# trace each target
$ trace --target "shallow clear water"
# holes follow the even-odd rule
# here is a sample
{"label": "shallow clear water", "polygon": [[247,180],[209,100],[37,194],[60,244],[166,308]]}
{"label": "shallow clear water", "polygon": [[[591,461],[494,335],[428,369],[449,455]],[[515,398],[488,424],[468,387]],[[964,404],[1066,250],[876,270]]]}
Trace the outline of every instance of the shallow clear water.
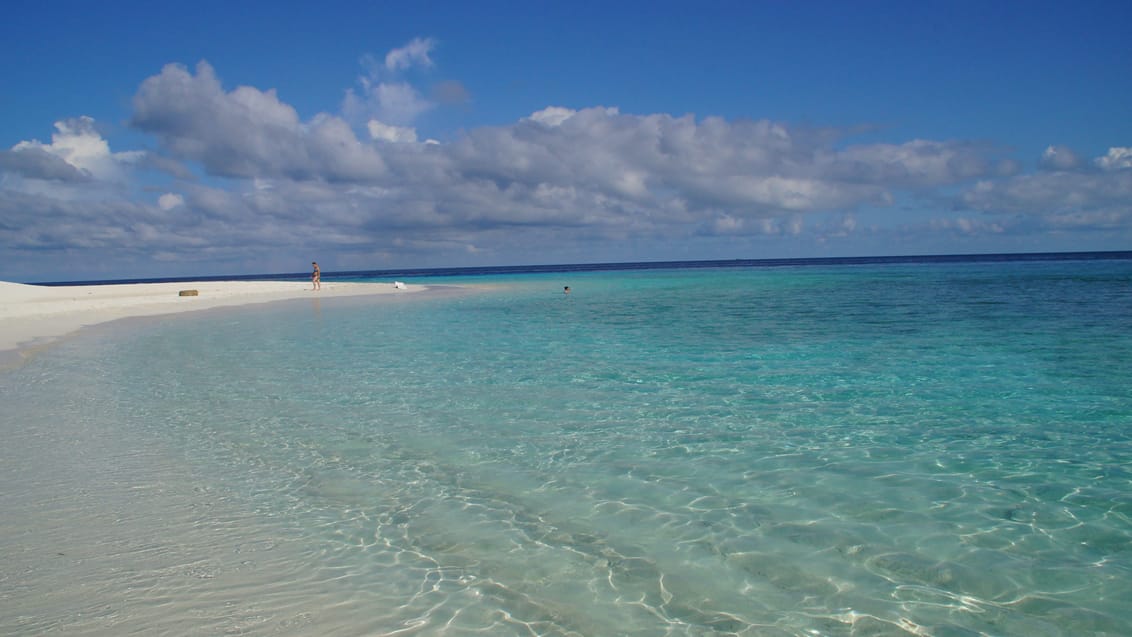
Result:
{"label": "shallow clear water", "polygon": [[1099,262],[922,264],[607,272],[491,277],[492,288],[373,300],[329,299],[133,323],[87,332],[0,378],[7,450],[0,452],[5,484],[0,545],[11,559],[0,580],[0,633],[120,634],[720,635],[1126,635],[1132,608],[1132,261]]}

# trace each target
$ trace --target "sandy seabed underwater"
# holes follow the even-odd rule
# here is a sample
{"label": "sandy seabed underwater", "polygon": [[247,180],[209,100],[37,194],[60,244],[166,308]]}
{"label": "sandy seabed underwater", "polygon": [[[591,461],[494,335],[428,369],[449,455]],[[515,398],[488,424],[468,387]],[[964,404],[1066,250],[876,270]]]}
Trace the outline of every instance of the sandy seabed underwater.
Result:
{"label": "sandy seabed underwater", "polygon": [[514,274],[490,279],[491,286],[412,298],[308,300],[91,328],[0,377],[4,445],[0,449],[0,634],[172,635],[1121,635],[1132,625],[1132,276],[1132,260],[1021,263],[951,263]]}

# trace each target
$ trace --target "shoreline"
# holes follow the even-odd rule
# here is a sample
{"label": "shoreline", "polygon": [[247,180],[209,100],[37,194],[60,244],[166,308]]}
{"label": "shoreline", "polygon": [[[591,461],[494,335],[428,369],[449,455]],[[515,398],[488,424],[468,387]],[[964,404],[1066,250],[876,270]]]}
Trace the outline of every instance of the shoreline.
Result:
{"label": "shoreline", "polygon": [[[126,318],[145,317],[288,300],[332,298],[414,293],[427,290],[429,286],[387,283],[323,282],[320,290],[312,290],[310,281],[239,281],[204,281],[61,286],[48,286],[14,283],[0,281],[0,369],[20,364],[34,353],[83,328]],[[195,295],[180,296],[181,291],[196,291]]]}

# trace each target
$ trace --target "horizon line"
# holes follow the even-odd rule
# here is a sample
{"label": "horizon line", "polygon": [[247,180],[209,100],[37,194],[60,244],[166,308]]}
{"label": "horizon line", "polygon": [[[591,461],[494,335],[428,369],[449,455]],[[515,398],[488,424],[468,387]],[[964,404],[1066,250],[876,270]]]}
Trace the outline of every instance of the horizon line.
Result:
{"label": "horizon line", "polygon": [[[444,266],[338,271],[321,273],[324,278],[358,278],[385,275],[400,275],[405,277],[529,273],[573,272],[636,269],[661,269],[674,266],[707,268],[740,265],[772,267],[777,266],[836,264],[859,264],[980,261],[1040,261],[1086,259],[1091,260],[1132,259],[1132,250],[1111,250],[1107,251],[1079,251],[897,255],[758,258],[704,259],[507,265],[483,266]],[[291,273],[274,273],[217,275],[37,282],[27,285],[58,286],[75,286],[149,283],[307,279],[311,275],[306,272]]]}

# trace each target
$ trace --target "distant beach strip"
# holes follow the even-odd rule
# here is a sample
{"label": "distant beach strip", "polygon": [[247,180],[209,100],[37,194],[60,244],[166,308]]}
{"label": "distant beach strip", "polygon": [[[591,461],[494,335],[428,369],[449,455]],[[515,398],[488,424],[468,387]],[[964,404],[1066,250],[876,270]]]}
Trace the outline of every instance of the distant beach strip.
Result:
{"label": "distant beach strip", "polygon": [[270,280],[258,281],[240,280],[236,281],[183,281],[177,282],[50,286],[0,282],[0,368],[19,362],[26,353],[84,327],[124,318],[151,316],[231,306],[265,303],[285,300],[414,293],[427,290],[427,286],[406,284],[399,282],[324,282],[320,290],[312,291],[310,282]]}

